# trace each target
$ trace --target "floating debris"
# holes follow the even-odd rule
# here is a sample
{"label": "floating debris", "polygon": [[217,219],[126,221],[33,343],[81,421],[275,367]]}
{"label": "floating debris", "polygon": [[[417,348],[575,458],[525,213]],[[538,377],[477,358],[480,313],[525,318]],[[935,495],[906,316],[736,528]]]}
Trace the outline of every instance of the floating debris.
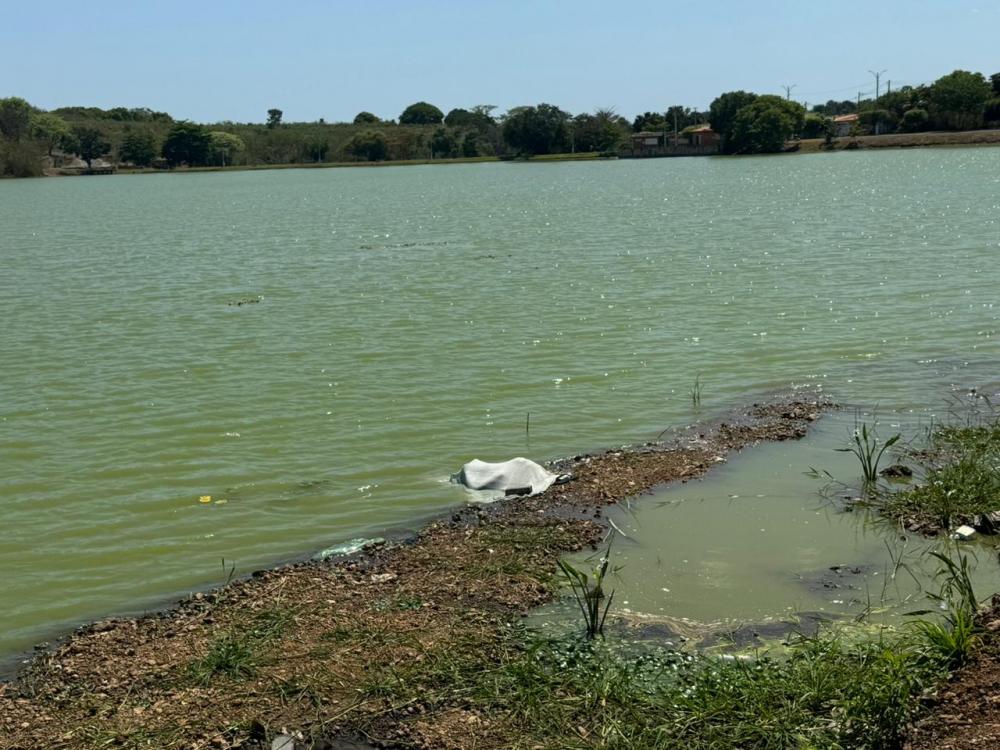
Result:
{"label": "floating debris", "polygon": [[212,496],[210,495],[203,495],[199,497],[199,502],[203,504],[208,504],[212,502]]}
{"label": "floating debris", "polygon": [[962,525],[956,528],[951,538],[958,540],[968,540],[972,538],[977,534],[976,529],[968,525]]}
{"label": "floating debris", "polygon": [[230,300],[227,304],[230,306],[241,306],[251,304],[256,304],[262,302],[263,297],[259,295],[254,297],[245,297],[234,300]]}
{"label": "floating debris", "polygon": [[314,556],[314,559],[321,560],[336,556],[349,555],[360,551],[370,546],[385,543],[384,539],[380,537],[373,538],[356,538],[335,546],[322,550]]}

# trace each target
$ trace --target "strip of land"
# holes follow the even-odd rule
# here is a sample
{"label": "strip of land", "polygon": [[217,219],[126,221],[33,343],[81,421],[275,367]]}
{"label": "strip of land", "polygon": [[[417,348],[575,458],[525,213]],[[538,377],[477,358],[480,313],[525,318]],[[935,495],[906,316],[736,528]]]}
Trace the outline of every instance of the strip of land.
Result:
{"label": "strip of land", "polygon": [[576,479],[533,498],[512,498],[489,506],[460,508],[448,519],[432,523],[404,543],[378,545],[352,557],[333,561],[312,561],[260,572],[211,593],[198,593],[171,610],[136,619],[112,619],[82,628],[53,649],[38,654],[12,682],[0,685],[0,748],[246,748],[267,747],[280,732],[298,733],[306,747],[350,747],[345,737],[360,737],[377,746],[439,748],[551,747],[536,738],[570,734],[580,746],[600,747],[601,714],[545,726],[525,712],[524,700],[498,706],[513,665],[534,664],[519,621],[530,608],[551,600],[558,594],[557,561],[564,554],[598,544],[607,532],[602,508],[663,484],[702,476],[729,453],[760,442],[801,438],[827,404],[800,399],[758,405],[723,422],[682,433],[670,440],[569,459],[557,465]]}
{"label": "strip of land", "polygon": [[798,153],[813,153],[826,150],[876,149],[885,148],[904,148],[952,146],[993,145],[1000,144],[1000,130],[993,130],[923,132],[917,133],[900,133],[880,135],[862,135],[835,138],[828,147],[824,139],[805,139],[798,142]]}

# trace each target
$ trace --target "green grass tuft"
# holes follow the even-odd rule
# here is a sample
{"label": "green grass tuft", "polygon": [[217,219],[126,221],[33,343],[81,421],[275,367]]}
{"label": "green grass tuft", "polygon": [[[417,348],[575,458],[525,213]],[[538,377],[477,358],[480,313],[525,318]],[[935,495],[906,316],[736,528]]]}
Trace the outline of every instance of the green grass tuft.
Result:
{"label": "green grass tuft", "polygon": [[205,656],[191,663],[190,670],[193,677],[200,683],[208,683],[213,677],[220,676],[236,679],[253,677],[256,673],[256,661],[254,652],[248,639],[235,636],[231,634],[225,634],[212,641]]}

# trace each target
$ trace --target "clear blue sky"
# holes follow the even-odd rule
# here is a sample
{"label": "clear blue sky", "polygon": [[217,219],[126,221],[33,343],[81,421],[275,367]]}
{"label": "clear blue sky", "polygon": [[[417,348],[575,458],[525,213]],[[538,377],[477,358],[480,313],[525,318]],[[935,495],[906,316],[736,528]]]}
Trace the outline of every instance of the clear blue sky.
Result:
{"label": "clear blue sky", "polygon": [[875,87],[868,69],[883,70],[894,85],[930,81],[959,67],[989,74],[1000,71],[1000,0],[886,0],[882,2],[774,2],[635,0],[626,3],[556,0],[424,0],[420,1],[214,0],[168,2],[149,0],[4,1],[0,19],[0,96],[18,95],[45,109],[68,105],[145,106],[197,121],[264,121],[267,108],[282,108],[286,121],[349,120],[361,109],[393,119],[412,101],[427,100],[444,110],[484,103],[503,109],[546,101],[575,113],[610,106],[627,117],[677,104],[703,108],[720,92],[740,88],[763,93],[783,93],[782,84],[794,84],[793,97],[811,104],[831,98],[851,98]]}

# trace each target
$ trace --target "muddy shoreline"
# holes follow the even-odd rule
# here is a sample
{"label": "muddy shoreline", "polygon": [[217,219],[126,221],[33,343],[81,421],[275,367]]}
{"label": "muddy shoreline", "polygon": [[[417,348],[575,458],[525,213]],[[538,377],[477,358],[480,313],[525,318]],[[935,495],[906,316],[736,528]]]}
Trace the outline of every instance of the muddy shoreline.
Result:
{"label": "muddy shoreline", "polygon": [[10,682],[0,684],[0,748],[57,747],[262,747],[283,729],[294,730],[318,746],[346,733],[361,734],[383,746],[454,747],[499,730],[471,707],[445,697],[402,707],[371,685],[371,676],[429,659],[458,638],[476,636],[476,657],[490,662],[489,643],[502,644],[511,627],[530,609],[556,597],[555,562],[562,555],[598,543],[608,529],[603,508],[671,482],[700,478],[731,453],[762,442],[801,438],[830,402],[801,397],[760,403],[712,423],[681,430],[666,440],[555,461],[552,467],[575,478],[538,496],[508,498],[490,505],[463,507],[411,534],[339,559],[302,561],[259,572],[215,591],[198,593],[167,610],[139,617],[109,619],[81,628],[22,667]]}

